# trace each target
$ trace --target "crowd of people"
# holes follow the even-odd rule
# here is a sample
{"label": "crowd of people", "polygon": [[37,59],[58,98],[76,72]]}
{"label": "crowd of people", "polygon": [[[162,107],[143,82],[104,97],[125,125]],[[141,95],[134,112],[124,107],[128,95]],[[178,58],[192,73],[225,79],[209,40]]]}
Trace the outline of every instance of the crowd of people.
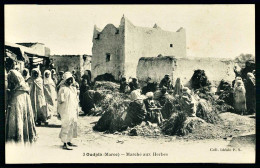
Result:
{"label": "crowd of people", "polygon": [[[76,146],[71,142],[73,138],[77,137],[77,120],[79,113],[88,114],[95,106],[94,100],[97,92],[92,89],[93,85],[89,71],[85,71],[80,80],[77,77],[75,71],[69,72],[60,71],[57,75],[55,69],[45,70],[42,77],[41,71],[37,68],[32,69],[30,74],[29,69],[24,69],[20,72],[13,67],[8,71],[6,83],[7,88],[6,91],[7,96],[6,103],[6,141],[22,142],[24,143],[28,142],[33,143],[37,138],[36,125],[48,125],[48,121],[53,118],[61,119],[61,131],[59,136],[64,144],[62,149],[71,150],[70,146]],[[132,78],[131,82],[128,83],[125,77],[121,78],[119,91],[124,94],[128,94],[132,101],[129,106],[129,110],[125,118],[127,125],[132,126],[139,124],[144,120],[157,123],[160,125],[164,120],[169,118],[170,114],[162,110],[168,100],[174,99],[178,98],[181,110],[187,112],[188,116],[192,117],[196,117],[196,105],[194,95],[188,87],[184,87],[180,78],[177,78],[174,87],[171,81],[169,74],[166,74],[157,87],[157,83],[148,78],[147,85],[141,89],[136,78]],[[251,114],[255,113],[256,100],[255,93],[255,70],[247,67],[240,71],[235,68],[234,70],[237,76],[233,83],[232,89],[233,97],[233,106],[236,112],[243,114]],[[223,92],[223,88],[218,88],[218,92]]]}
{"label": "crowd of people", "polygon": [[241,69],[240,69],[236,66],[234,67],[234,71],[236,75],[236,79],[232,82],[233,91],[233,95],[234,99],[233,104],[235,112],[239,114],[254,114],[256,111],[256,88],[255,69],[254,65],[251,61],[247,61],[245,65],[245,68]]}
{"label": "crowd of people", "polygon": [[171,81],[169,74],[166,74],[160,82],[158,87],[156,82],[152,82],[151,78],[148,77],[147,82],[145,86],[141,88],[136,78],[132,78],[131,82],[127,83],[124,77],[120,84],[120,92],[124,93],[129,94],[129,96],[132,101],[129,106],[126,117],[124,119],[127,125],[131,127],[139,124],[143,121],[148,121],[152,123],[157,123],[159,126],[166,119],[170,118],[169,110],[161,110],[170,100],[175,100],[178,96],[179,103],[182,103],[182,110],[186,112],[190,116],[195,116],[196,111],[194,109],[195,100],[193,95],[188,87],[184,87],[179,77],[177,79],[174,87]]}
{"label": "crowd of people", "polygon": [[[180,78],[177,78],[174,87],[171,81],[168,73],[160,82],[158,86],[156,82],[152,82],[151,78],[148,77],[146,84],[143,88],[140,87],[136,78],[132,78],[131,82],[127,82],[125,77],[123,77],[120,83],[120,93],[129,93],[132,101],[129,106],[129,110],[125,120],[128,126],[132,126],[137,125],[144,121],[157,122],[155,123],[161,124],[164,119],[168,119],[170,116],[167,111],[163,111],[162,108],[165,107],[166,100],[176,100],[179,105],[181,111],[185,111],[190,117],[195,117],[197,109],[197,101],[201,98],[193,93],[198,89],[201,89],[201,87],[209,85],[210,87],[210,82],[208,82],[203,71],[201,76],[202,80],[201,81],[197,81],[195,89],[191,85],[189,89],[188,87],[184,87],[182,83]],[[235,79],[232,83],[232,85],[228,83],[223,80],[221,81],[217,92],[213,93],[218,95],[221,100],[222,93],[226,93],[226,88],[220,88],[223,87],[223,82],[230,86],[229,90],[231,97],[231,101],[224,102],[233,107],[235,113],[243,115],[250,115],[255,114],[256,110],[255,69],[250,62],[251,61],[247,61],[244,69],[237,70],[239,69],[235,66],[234,70],[236,75]],[[193,73],[197,73],[200,71],[196,71]],[[137,111],[139,111],[137,115]]]}
{"label": "crowd of people", "polygon": [[[42,77],[41,71],[37,68],[33,68],[30,73],[28,69],[25,68],[21,71],[13,67],[13,68],[8,69],[8,75],[6,72],[6,79],[5,83],[6,87],[6,131],[6,142],[11,142],[32,143],[36,141],[37,137],[36,125],[47,125],[52,120],[58,119],[61,120],[61,131],[59,136],[64,144],[63,149],[71,150],[70,146],[77,146],[70,141],[77,136],[77,119],[81,109],[80,104],[85,104],[80,102],[80,86],[76,80],[77,78],[75,71],[67,72],[60,71],[57,76],[55,69],[45,70]],[[86,83],[90,85],[90,75],[86,72],[82,77],[82,84]]]}

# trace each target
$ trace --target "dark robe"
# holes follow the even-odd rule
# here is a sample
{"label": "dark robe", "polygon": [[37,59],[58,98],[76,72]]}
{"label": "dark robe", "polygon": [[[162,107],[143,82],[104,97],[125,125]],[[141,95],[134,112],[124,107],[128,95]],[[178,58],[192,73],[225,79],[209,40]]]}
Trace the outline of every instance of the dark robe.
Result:
{"label": "dark robe", "polygon": [[95,95],[95,91],[93,90],[87,90],[84,94],[83,92],[81,104],[82,105],[82,109],[85,115],[89,114],[92,108],[95,108],[95,101],[94,97]]}
{"label": "dark robe", "polygon": [[91,85],[91,79],[89,75],[84,74],[82,77],[82,80],[86,79],[87,80],[87,84],[90,85]]}
{"label": "dark robe", "polygon": [[125,93],[128,85],[126,81],[122,81],[120,84],[120,86],[119,90],[121,93]]}
{"label": "dark robe", "polygon": [[138,125],[143,121],[145,120],[147,112],[145,107],[145,103],[144,105],[143,100],[138,100],[131,102],[129,105],[126,116],[125,121],[128,126],[132,127]]}
{"label": "dark robe", "polygon": [[147,82],[147,85],[142,88],[142,94],[144,94],[144,95],[148,92],[155,92],[157,89],[157,83],[155,82],[151,83],[150,81],[148,84]]}
{"label": "dark robe", "polygon": [[81,84],[80,88],[80,92],[79,96],[80,104],[81,107],[84,106],[84,99],[83,101],[84,98],[83,97],[86,92],[90,89],[89,85],[85,84]]}
{"label": "dark robe", "polygon": [[159,89],[160,88],[166,87],[168,91],[169,90],[172,90],[173,88],[173,86],[170,80],[167,81],[166,78],[163,78],[160,83],[159,85]]}
{"label": "dark robe", "polygon": [[139,89],[139,84],[135,82],[131,82],[129,83],[130,91],[132,91],[138,89]]}
{"label": "dark robe", "polygon": [[246,103],[248,114],[252,114],[256,112],[256,89],[254,83],[255,82],[250,79],[247,79],[246,84],[245,82],[246,96]]}

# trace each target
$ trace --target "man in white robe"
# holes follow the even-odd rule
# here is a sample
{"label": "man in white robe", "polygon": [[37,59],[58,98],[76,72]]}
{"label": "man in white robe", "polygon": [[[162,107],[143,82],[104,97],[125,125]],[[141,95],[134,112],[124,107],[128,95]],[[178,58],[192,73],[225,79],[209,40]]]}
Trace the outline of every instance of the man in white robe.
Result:
{"label": "man in white robe", "polygon": [[60,137],[62,142],[64,143],[63,148],[64,149],[68,150],[72,150],[73,149],[69,147],[71,146],[75,147],[77,146],[71,143],[72,138],[76,138],[77,136],[77,126],[78,110],[78,106],[77,89],[71,85],[74,83],[74,79],[71,73],[70,72],[66,72],[63,76],[63,80],[62,80],[60,85],[60,89],[58,93],[58,115],[60,116],[61,120],[61,128]]}

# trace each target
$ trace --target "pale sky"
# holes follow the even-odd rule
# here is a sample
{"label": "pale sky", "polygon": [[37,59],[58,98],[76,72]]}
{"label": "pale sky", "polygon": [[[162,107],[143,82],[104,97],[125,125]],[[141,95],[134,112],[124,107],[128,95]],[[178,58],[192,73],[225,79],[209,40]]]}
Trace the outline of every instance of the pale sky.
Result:
{"label": "pale sky", "polygon": [[152,27],[155,23],[163,29],[170,31],[176,31],[181,27],[186,28],[187,52],[187,56],[208,57],[222,57],[233,58],[243,53],[247,53],[255,55],[255,9],[254,5],[5,5],[5,41],[13,43],[20,42],[38,42],[43,43],[50,48],[52,54],[92,54],[92,40],[94,25],[96,24],[99,28],[103,29],[106,24],[111,23],[118,27],[121,18],[124,14],[135,26]]}

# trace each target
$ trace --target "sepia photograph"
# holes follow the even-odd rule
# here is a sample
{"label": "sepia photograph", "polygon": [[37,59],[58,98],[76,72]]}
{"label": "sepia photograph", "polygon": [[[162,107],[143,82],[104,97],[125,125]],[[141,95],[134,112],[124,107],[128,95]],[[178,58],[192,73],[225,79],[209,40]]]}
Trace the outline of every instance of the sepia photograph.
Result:
{"label": "sepia photograph", "polygon": [[74,163],[236,163],[256,163],[256,111],[255,32],[255,4],[167,5],[121,5],[117,4],[103,5],[67,5],[5,4],[4,9],[4,32],[5,114],[5,164]]}

